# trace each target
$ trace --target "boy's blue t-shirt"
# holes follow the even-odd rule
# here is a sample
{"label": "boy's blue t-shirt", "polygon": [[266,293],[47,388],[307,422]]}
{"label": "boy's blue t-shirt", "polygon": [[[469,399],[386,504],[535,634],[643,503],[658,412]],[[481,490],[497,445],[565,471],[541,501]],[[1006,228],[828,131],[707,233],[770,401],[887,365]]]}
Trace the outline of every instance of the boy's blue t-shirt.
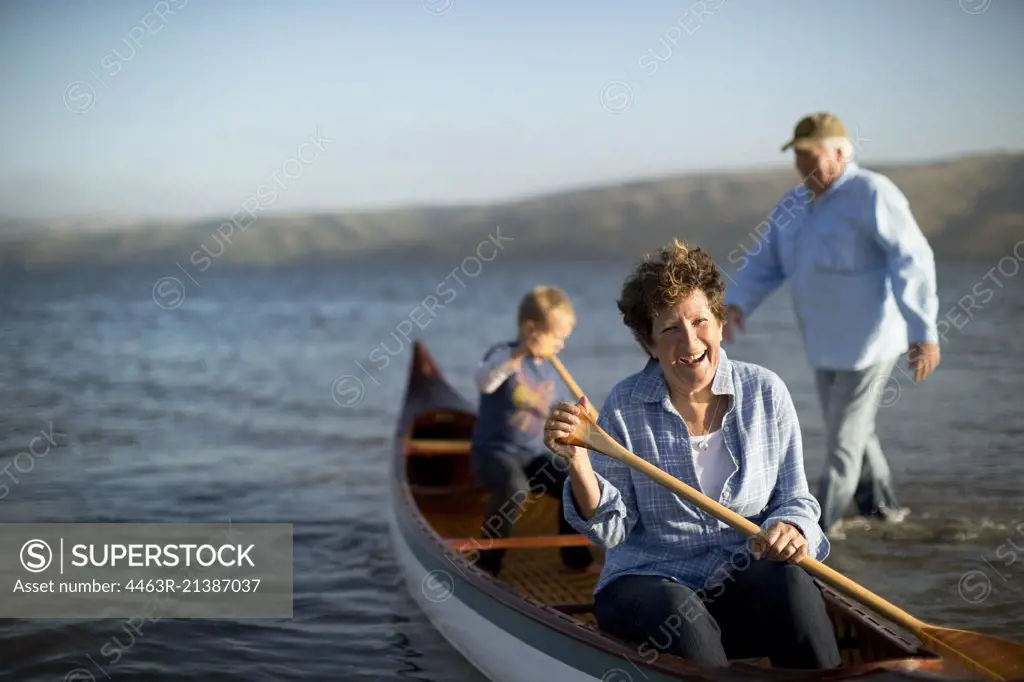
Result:
{"label": "boy's blue t-shirt", "polygon": [[[543,441],[544,425],[553,406],[560,401],[574,401],[557,371],[547,359],[538,362],[533,357],[524,357],[520,362],[519,369],[506,379],[501,386],[489,394],[481,393],[477,419],[473,434],[473,451],[478,454],[493,450],[501,450],[512,454],[525,464],[537,457],[550,453]],[[484,354],[482,362],[486,363],[496,352],[506,351],[505,356],[517,344],[513,341],[495,344]]]}

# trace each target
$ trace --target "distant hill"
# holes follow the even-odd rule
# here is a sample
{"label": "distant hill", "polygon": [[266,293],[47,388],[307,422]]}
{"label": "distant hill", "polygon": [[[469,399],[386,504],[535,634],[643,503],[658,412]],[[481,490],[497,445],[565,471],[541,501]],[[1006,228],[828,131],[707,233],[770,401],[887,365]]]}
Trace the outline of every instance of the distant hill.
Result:
{"label": "distant hill", "polygon": [[[501,236],[510,237],[501,260],[553,257],[635,257],[677,236],[722,258],[754,243],[753,230],[797,177],[791,168],[761,171],[695,174],[644,180],[480,206],[402,208],[384,211],[325,214],[260,214],[244,231],[236,227],[226,243],[215,234],[228,217],[176,222],[135,220],[109,224],[84,220],[29,223],[0,218],[0,267],[21,269],[72,264],[127,264],[180,262],[192,268],[206,261],[205,247],[217,262],[267,264],[384,259],[464,258],[499,225]],[[916,217],[940,258],[998,258],[1008,254],[1024,233],[1024,153],[979,155],[941,162],[912,165],[865,165],[890,176],[909,198]]]}

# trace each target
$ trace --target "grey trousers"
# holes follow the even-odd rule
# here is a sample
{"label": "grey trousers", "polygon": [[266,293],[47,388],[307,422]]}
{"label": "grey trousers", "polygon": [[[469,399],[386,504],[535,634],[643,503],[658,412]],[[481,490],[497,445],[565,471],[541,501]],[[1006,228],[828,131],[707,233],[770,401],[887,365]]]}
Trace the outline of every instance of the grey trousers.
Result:
{"label": "grey trousers", "polygon": [[880,404],[893,398],[890,377],[898,357],[858,371],[815,370],[815,378],[826,427],[827,450],[826,467],[819,484],[818,500],[821,507],[820,525],[826,532],[841,519],[851,501],[856,502],[860,514],[864,516],[885,516],[887,512],[899,510],[889,466],[875,431],[875,421]]}

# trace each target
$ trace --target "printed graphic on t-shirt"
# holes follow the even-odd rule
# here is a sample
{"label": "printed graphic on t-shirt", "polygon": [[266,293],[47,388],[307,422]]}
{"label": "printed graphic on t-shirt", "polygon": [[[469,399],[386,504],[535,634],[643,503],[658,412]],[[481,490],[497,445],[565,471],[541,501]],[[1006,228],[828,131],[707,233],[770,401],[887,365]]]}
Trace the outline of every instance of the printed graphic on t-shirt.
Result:
{"label": "printed graphic on t-shirt", "polygon": [[547,416],[554,398],[555,388],[555,383],[550,380],[534,383],[523,373],[519,373],[515,378],[516,384],[512,392],[512,400],[517,410],[513,414],[510,422],[511,426],[532,437],[540,437],[543,433],[543,424]]}

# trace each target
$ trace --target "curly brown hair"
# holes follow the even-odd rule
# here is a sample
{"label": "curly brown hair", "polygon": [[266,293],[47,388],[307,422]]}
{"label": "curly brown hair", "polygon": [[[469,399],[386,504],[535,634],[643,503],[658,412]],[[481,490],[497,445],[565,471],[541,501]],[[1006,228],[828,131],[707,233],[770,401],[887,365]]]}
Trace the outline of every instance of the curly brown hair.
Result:
{"label": "curly brown hair", "polygon": [[649,356],[652,345],[652,321],[655,314],[666,307],[675,305],[695,291],[703,291],[707,298],[712,313],[723,323],[726,319],[726,309],[724,303],[725,286],[720,271],[711,257],[698,248],[692,249],[676,238],[671,243],[659,249],[654,259],[648,253],[625,282],[617,304],[626,325]]}

